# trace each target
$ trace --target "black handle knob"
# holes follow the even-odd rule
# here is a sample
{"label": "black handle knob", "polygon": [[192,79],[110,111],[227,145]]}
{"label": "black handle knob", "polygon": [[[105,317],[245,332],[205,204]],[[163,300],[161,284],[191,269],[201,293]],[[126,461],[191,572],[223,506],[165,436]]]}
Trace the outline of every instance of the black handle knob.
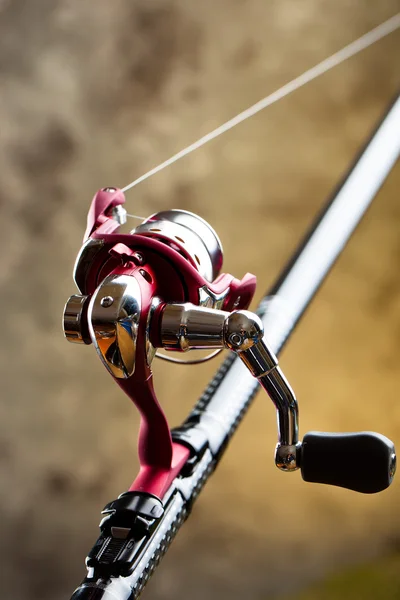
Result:
{"label": "black handle knob", "polygon": [[304,436],[301,453],[301,468],[302,476],[305,481],[338,486],[364,493],[375,493],[386,489],[392,481],[396,467],[396,457],[394,445],[389,439],[382,435],[374,432],[339,433],[309,432]]}

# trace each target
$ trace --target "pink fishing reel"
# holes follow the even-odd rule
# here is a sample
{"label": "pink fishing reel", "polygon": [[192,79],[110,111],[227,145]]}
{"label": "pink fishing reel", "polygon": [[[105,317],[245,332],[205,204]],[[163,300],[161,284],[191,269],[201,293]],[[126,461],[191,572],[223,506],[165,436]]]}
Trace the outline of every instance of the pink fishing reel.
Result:
{"label": "pink fishing reel", "polygon": [[[189,449],[172,441],[169,426],[154,392],[151,366],[157,348],[166,347],[170,350],[186,350],[183,345],[167,345],[161,338],[160,320],[165,306],[188,304],[223,311],[247,308],[255,292],[256,280],[254,275],[246,274],[241,281],[228,274],[220,274],[223,258],[221,242],[212,227],[198,216],[184,210],[172,210],[156,213],[147,219],[129,234],[118,233],[119,227],[126,221],[125,198],[121,190],[114,188],[104,188],[96,194],[90,207],[84,241],[75,264],[74,279],[80,294],[71,296],[66,304],[64,314],[64,334],[70,342],[93,344],[102,362],[118,384],[133,401],[141,413],[139,445],[140,472],[130,490],[148,492],[161,498],[188,458]],[[182,340],[187,338],[182,330]]]}
{"label": "pink fishing reel", "polygon": [[[277,409],[278,441],[275,450],[275,464],[281,471],[294,471],[300,469],[304,480],[337,485],[366,493],[381,491],[390,485],[396,468],[396,456],[393,443],[387,438],[372,432],[341,434],[307,433],[301,442],[299,436],[297,399],[264,335],[264,324],[257,315],[246,310],[254,294],[257,279],[249,273],[240,281],[228,274],[219,274],[222,263],[222,248],[216,233],[205,221],[193,214],[179,210],[160,212],[150,217],[129,234],[123,234],[118,229],[126,217],[123,192],[114,188],[106,188],[97,193],[90,208],[84,243],[76,261],[74,277],[81,295],[70,296],[64,311],[64,333],[70,341],[94,345],[102,362],[118,384],[133,401],[141,413],[139,441],[140,472],[130,488],[130,492],[150,494],[162,500],[174,480],[199,452],[179,428],[174,430],[173,441],[167,420],[154,392],[151,366],[159,348],[176,353],[196,349],[219,350],[225,348],[234,353],[269,396]],[[353,453],[363,456],[368,470],[354,469],[347,456]],[[202,440],[210,432],[199,423],[198,431]]]}

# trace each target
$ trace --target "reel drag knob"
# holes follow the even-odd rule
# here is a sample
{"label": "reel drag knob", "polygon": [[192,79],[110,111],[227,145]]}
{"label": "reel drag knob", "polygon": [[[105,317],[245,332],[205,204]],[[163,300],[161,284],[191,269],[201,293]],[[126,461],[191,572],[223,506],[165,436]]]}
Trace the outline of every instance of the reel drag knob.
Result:
{"label": "reel drag knob", "polygon": [[388,438],[380,434],[372,432],[340,433],[309,432],[304,436],[301,453],[301,471],[303,479],[308,482],[333,485],[364,493],[375,493],[386,489],[392,482],[396,468],[396,457],[394,445]]}

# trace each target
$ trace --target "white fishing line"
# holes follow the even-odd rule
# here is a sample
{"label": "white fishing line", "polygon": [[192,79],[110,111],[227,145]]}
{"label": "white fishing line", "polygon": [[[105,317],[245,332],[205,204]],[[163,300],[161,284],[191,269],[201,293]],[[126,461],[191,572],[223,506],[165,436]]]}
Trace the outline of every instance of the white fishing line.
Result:
{"label": "white fishing line", "polygon": [[214,139],[281,99],[358,53],[396,30],[400,27],[400,12],[386,21],[305,72],[271,94],[267,96],[190,145],[124,187],[121,192],[125,192],[179,160]]}
{"label": "white fishing line", "polygon": [[126,217],[127,217],[143,221],[147,218],[140,216],[127,213],[126,212]]}

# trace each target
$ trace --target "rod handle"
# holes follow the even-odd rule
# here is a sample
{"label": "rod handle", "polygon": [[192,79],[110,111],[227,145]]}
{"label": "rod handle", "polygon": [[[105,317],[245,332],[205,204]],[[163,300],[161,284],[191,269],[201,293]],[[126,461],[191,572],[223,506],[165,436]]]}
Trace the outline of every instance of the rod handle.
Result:
{"label": "rod handle", "polygon": [[337,433],[309,432],[304,436],[301,453],[301,471],[303,479],[308,482],[333,485],[364,493],[375,493],[386,489],[392,482],[396,467],[396,457],[394,445],[386,436],[373,432]]}

